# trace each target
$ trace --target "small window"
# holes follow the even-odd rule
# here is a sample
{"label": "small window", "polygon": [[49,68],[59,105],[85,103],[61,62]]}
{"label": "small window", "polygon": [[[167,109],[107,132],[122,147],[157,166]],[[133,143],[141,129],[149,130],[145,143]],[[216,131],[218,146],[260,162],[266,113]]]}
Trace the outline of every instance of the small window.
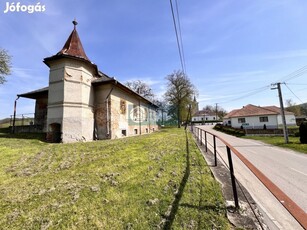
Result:
{"label": "small window", "polygon": [[245,121],[246,123],[245,118],[238,118],[238,123],[245,123]]}
{"label": "small window", "polygon": [[126,136],[127,133],[126,130],[122,130],[122,136]]}
{"label": "small window", "polygon": [[134,129],[134,134],[137,135],[138,133],[138,129]]}
{"label": "small window", "polygon": [[268,122],[268,117],[259,117],[259,121],[262,122]]}

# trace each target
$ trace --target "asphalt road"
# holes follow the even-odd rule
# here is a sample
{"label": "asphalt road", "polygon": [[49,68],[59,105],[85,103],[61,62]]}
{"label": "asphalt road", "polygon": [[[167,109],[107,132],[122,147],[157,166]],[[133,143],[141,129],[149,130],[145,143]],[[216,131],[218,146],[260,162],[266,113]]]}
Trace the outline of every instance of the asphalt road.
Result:
{"label": "asphalt road", "polygon": [[[236,149],[263,173],[298,205],[307,213],[307,154],[304,154],[281,148],[272,146],[258,141],[239,138],[232,136],[213,130],[211,126],[205,125],[207,126],[197,126],[200,128],[213,133],[222,138],[230,144]],[[250,171],[233,153],[233,160],[235,175],[236,177],[250,193],[260,208],[268,218],[270,229],[303,229],[282,205],[254,175]],[[228,165],[226,150],[225,146],[222,142],[217,140],[217,150],[220,154],[219,158],[222,158]],[[213,143],[213,139],[211,135],[208,135],[208,141]]]}

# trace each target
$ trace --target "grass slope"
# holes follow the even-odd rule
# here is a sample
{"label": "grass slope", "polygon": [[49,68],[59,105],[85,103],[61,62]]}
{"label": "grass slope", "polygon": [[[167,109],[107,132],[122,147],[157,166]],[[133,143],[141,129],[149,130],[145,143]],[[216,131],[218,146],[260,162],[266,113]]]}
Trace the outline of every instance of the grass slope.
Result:
{"label": "grass slope", "polygon": [[245,136],[244,138],[257,140],[270,144],[280,147],[292,149],[292,150],[307,154],[307,144],[301,144],[299,138],[300,137],[293,137],[289,136],[289,142],[290,143],[286,144],[285,143],[284,137],[278,136]]}
{"label": "grass slope", "polygon": [[213,178],[197,147],[188,133],[188,142],[183,129],[167,129],[153,134],[122,139],[72,144],[48,144],[35,139],[16,139],[12,137],[8,138],[4,135],[0,136],[0,226],[4,229],[171,229],[230,229],[219,185]]}

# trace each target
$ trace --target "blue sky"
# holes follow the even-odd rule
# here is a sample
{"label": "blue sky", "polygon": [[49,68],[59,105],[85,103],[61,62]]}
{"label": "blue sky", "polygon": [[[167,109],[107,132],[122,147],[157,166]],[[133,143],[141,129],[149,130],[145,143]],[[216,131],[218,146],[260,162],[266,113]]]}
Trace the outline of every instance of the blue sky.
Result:
{"label": "blue sky", "polygon": [[[12,75],[7,78],[8,82],[0,86],[0,119],[13,115],[13,106],[17,94],[28,92],[48,85],[49,68],[41,61],[46,57],[56,54],[63,46],[73,28],[72,21],[75,17],[78,23],[77,29],[87,56],[96,64],[100,70],[122,82],[139,79],[147,82],[159,97],[164,94],[166,83],[165,77],[181,67],[176,41],[169,0],[89,0],[85,1],[65,0],[41,0],[40,4],[45,7],[45,11],[32,13],[22,12],[12,12],[4,13],[7,5],[17,1],[0,0],[0,47],[6,49],[13,57],[12,62],[13,66]],[[228,111],[249,104],[262,105],[279,105],[277,91],[269,89],[271,83],[286,81],[287,87],[282,84],[283,100],[291,99],[296,103],[307,102],[307,72],[291,79],[291,73],[307,65],[307,0],[256,0],[252,1],[240,0],[177,0],[179,5],[181,27],[187,73],[199,92],[198,100],[201,107],[218,104]],[[17,114],[32,113],[34,109],[34,100],[20,98],[18,101]],[[39,1],[29,0],[20,0],[21,5],[36,5]]]}

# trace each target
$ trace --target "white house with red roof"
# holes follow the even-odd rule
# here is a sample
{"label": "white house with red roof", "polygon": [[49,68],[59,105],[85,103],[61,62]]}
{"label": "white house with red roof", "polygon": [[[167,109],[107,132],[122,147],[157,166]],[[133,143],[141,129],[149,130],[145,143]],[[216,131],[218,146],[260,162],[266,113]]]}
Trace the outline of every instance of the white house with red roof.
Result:
{"label": "white house with red roof", "polygon": [[[240,109],[233,110],[226,115],[223,119],[223,124],[231,126],[235,128],[254,129],[263,129],[264,127],[268,129],[274,129],[282,127],[282,120],[281,111],[279,107],[273,106],[264,106],[264,107],[252,105],[253,104],[249,104],[245,106]],[[295,126],[296,124],[294,113],[285,110],[285,114],[286,122],[287,126]]]}

